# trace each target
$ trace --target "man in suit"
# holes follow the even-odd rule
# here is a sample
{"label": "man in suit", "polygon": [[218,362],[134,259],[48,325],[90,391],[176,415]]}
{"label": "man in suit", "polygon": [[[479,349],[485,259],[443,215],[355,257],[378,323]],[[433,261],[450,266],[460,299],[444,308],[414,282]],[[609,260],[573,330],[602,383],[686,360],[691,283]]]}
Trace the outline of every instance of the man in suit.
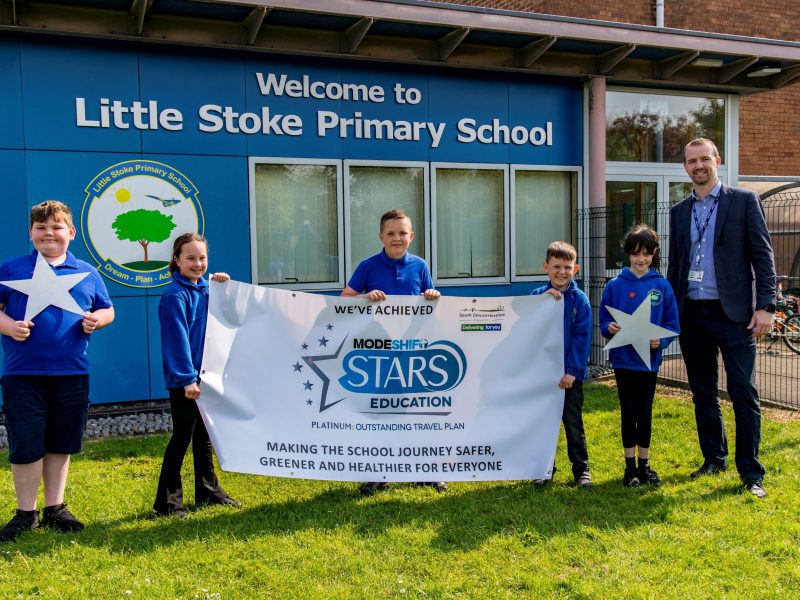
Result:
{"label": "man in suit", "polygon": [[667,277],[673,287],[681,316],[681,348],[693,397],[699,440],[704,462],[690,477],[695,478],[724,471],[728,450],[724,424],[719,402],[717,356],[721,351],[727,376],[727,389],[735,412],[736,432],[735,463],[744,486],[758,499],[767,495],[763,487],[764,466],[758,460],[761,434],[760,402],[755,382],[755,339],[769,330],[775,306],[776,282],[773,252],[762,206],[755,192],[722,184],[717,174],[721,159],[715,143],[703,137],[690,141],[684,149],[684,168],[694,184],[693,192],[670,210],[669,262]]}

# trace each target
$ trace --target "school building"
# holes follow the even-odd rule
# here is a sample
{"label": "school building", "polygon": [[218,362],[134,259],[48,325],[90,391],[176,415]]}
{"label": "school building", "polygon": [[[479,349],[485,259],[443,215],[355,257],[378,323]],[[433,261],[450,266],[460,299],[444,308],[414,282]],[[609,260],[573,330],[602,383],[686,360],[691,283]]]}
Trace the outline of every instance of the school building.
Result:
{"label": "school building", "polygon": [[[245,282],[322,293],[339,293],[360,260],[378,250],[378,217],[388,208],[401,207],[413,216],[416,235],[411,251],[428,259],[436,286],[449,295],[523,295],[546,280],[541,267],[547,243],[558,238],[579,244],[584,275],[602,278],[619,266],[611,242],[629,223],[645,219],[666,233],[668,214],[655,208],[684,197],[691,188],[680,161],[683,144],[697,136],[715,138],[725,161],[718,172],[727,183],[763,179],[779,182],[800,175],[798,94],[800,80],[799,5],[772,0],[756,4],[727,0],[692,3],[667,0],[437,2],[410,0],[0,0],[0,179],[3,183],[0,237],[3,258],[29,252],[27,212],[45,198],[69,203],[79,232],[70,249],[102,272],[116,307],[116,322],[91,340],[93,403],[151,400],[164,397],[157,310],[173,239],[185,231],[200,231],[210,240],[210,266]],[[625,217],[608,225],[605,238],[597,244],[576,214],[593,208],[615,209]]]}

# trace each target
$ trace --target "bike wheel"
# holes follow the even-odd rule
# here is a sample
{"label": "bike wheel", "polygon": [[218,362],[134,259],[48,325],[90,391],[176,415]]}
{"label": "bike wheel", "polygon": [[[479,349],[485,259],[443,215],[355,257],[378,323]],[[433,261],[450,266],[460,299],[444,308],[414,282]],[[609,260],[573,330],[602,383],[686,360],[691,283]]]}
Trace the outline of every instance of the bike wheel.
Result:
{"label": "bike wheel", "polygon": [[795,314],[784,320],[784,328],[782,337],[784,342],[790,350],[800,355],[800,314]]}

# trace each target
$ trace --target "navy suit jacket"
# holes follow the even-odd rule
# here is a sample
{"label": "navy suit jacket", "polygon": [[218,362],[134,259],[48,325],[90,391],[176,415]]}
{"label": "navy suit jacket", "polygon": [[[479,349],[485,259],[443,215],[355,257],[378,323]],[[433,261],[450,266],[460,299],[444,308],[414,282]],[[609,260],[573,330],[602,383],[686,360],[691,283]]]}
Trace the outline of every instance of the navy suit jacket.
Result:
{"label": "navy suit jacket", "polygon": [[[718,291],[723,311],[730,320],[738,322],[749,322],[755,310],[776,302],[776,278],[773,252],[762,205],[757,194],[749,190],[727,186],[722,184],[717,211],[713,251]],[[690,264],[692,213],[692,195],[672,206],[670,213],[669,259],[667,277],[674,290],[680,313],[682,312],[687,295]]]}

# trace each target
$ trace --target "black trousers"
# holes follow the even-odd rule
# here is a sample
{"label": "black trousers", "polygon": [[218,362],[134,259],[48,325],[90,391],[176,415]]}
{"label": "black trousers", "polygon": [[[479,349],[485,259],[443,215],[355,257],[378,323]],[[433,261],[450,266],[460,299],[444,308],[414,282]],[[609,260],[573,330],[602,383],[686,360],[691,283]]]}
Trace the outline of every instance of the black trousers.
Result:
{"label": "black trousers", "polygon": [[643,448],[650,448],[652,430],[652,410],[657,378],[657,372],[651,371],[641,371],[629,369],[614,369],[621,412],[621,429],[623,448],[632,448],[636,446]]}
{"label": "black trousers", "polygon": [[724,313],[719,301],[695,301],[687,300],[681,318],[680,342],[694,404],[699,441],[704,460],[709,463],[724,464],[728,455],[728,447],[718,389],[718,372],[717,357],[721,351],[727,378],[727,390],[733,406],[736,428],[735,462],[740,477],[761,480],[765,471],[758,458],[761,435],[760,401],[755,383],[755,341],[745,323],[731,321]]}
{"label": "black trousers", "polygon": [[584,472],[589,470],[588,454],[582,417],[583,397],[583,381],[575,380],[571,388],[565,389],[564,407],[562,417],[567,444],[567,453],[572,466],[573,477],[577,477]]}
{"label": "black trousers", "polygon": [[220,485],[215,472],[213,461],[213,448],[196,402],[185,397],[183,388],[169,388],[173,433],[165,451],[155,501],[153,507],[157,512],[164,513],[183,507],[183,491],[180,471],[188,446],[192,444],[195,481],[195,503],[222,501],[227,495]]}

